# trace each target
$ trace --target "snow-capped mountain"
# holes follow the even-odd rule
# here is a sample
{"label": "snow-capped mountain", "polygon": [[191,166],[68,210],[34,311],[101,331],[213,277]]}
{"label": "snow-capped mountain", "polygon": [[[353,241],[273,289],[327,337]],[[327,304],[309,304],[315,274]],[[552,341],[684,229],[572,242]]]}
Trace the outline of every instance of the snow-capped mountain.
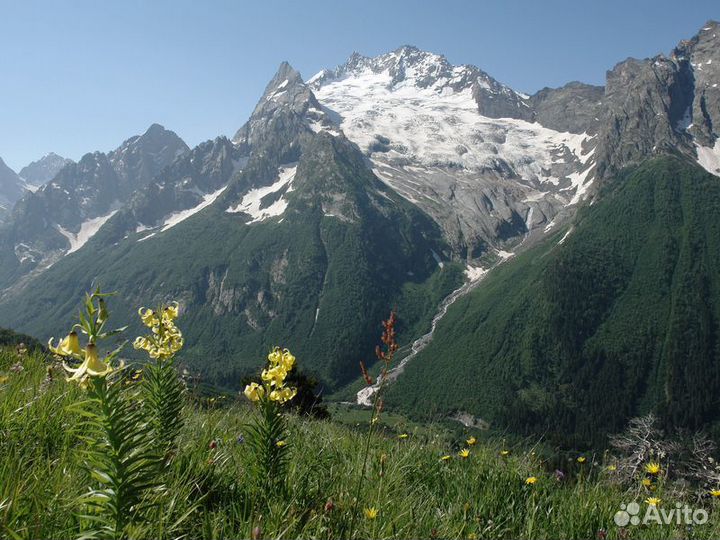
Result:
{"label": "snow-capped mountain", "polygon": [[498,82],[475,66],[452,66],[444,57],[408,46],[372,59],[353,54],[347,63],[331,71],[323,70],[308,81],[327,116],[369,157],[378,176],[409,200],[434,217],[442,226],[456,248],[470,255],[492,248],[498,249],[535,229],[548,227],[563,208],[583,200],[592,182],[594,135],[558,131],[533,121],[536,115],[531,99]]}
{"label": "snow-capped mountain", "polygon": [[20,171],[19,176],[25,181],[27,189],[31,191],[35,191],[41,186],[51,181],[60,170],[66,165],[74,162],[70,159],[64,158],[52,152],[50,152],[38,160],[34,161],[25,167]]}

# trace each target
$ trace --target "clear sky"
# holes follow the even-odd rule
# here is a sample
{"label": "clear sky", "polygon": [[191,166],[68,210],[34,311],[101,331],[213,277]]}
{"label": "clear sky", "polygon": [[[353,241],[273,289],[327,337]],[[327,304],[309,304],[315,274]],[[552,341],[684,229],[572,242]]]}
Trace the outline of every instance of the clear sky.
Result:
{"label": "clear sky", "polygon": [[693,36],[707,19],[720,19],[720,0],[526,0],[444,0],[435,2],[416,0],[262,0],[258,1],[184,0],[0,0],[0,156],[15,170],[51,151],[77,160],[88,151],[113,149],[128,137],[142,132],[155,121],[177,132],[191,146],[221,134],[231,135],[244,123],[280,62],[286,59],[307,78],[323,68],[340,64],[354,51],[371,56],[408,44],[445,55],[453,64],[473,63],[500,81],[527,93],[573,80],[602,84],[607,69],[629,56],[646,57],[669,52],[679,40]]}

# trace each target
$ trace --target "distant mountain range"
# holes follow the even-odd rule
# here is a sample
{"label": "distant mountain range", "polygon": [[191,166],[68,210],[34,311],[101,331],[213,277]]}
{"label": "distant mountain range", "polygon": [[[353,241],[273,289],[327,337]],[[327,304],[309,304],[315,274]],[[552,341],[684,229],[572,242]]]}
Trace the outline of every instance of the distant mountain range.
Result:
{"label": "distant mountain range", "polygon": [[475,66],[453,66],[442,56],[406,46],[374,58],[353,54],[345,64],[305,80],[287,62],[282,64],[247,121],[231,139],[220,137],[191,149],[175,134],[156,124],[110,153],[93,152],[73,164],[56,157],[24,168],[25,181],[45,185],[25,192],[17,175],[0,167],[0,185],[13,209],[0,230],[0,324],[44,338],[61,331],[71,320],[82,292],[95,283],[118,292],[117,317],[134,322],[134,307],[179,298],[187,337],[186,361],[218,384],[233,386],[274,343],[291,347],[332,390],[354,381],[358,359],[370,360],[380,320],[395,305],[399,310],[402,343],[409,344],[426,331],[444,297],[462,287],[425,349],[416,353],[391,388],[391,402],[420,416],[472,414],[493,426],[573,438],[575,444],[597,440],[635,414],[656,409],[670,423],[715,426],[720,376],[716,376],[720,312],[716,188],[720,167],[720,51],[719,24],[709,21],[692,40],[682,41],[670,56],[625,60],[608,72],[604,88],[576,82],[528,96],[508,88]]}

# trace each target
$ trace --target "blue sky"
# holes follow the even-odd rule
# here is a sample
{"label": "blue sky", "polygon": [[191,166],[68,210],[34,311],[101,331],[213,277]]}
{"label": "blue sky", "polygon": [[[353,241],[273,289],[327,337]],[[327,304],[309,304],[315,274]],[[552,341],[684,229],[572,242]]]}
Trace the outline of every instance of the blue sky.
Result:
{"label": "blue sky", "polygon": [[221,134],[232,135],[247,118],[279,63],[286,59],[307,78],[324,67],[332,67],[344,61],[353,51],[372,56],[408,44],[446,55],[452,63],[473,63],[517,90],[531,93],[545,86],[558,86],[572,80],[603,84],[606,69],[629,56],[644,57],[671,50],[679,40],[693,36],[707,19],[720,19],[719,0],[693,0],[689,2],[653,0],[411,1],[402,0],[242,1],[129,0],[119,1],[71,0],[0,0],[0,156],[16,170],[51,150],[76,160],[88,151],[111,149],[156,121],[177,132],[190,146]]}

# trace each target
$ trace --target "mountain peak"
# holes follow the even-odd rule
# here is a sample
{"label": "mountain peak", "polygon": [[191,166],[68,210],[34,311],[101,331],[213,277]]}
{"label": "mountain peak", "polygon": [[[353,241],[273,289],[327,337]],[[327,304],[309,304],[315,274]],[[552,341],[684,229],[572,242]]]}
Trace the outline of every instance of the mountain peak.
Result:
{"label": "mountain peak", "polygon": [[263,95],[267,96],[291,86],[298,84],[305,85],[299,72],[292,67],[287,61],[283,61],[278,68],[278,70],[268,84]]}
{"label": "mountain peak", "polygon": [[156,135],[163,134],[167,132],[169,133],[169,132],[165,127],[160,124],[156,123],[152,123],[149,127],[145,132],[143,135]]}
{"label": "mountain peak", "polygon": [[233,138],[233,143],[242,148],[241,152],[246,152],[249,148],[258,146],[277,135],[287,142],[294,139],[298,132],[306,129],[304,117],[309,108],[321,108],[309,86],[305,84],[299,72],[292,67],[288,62],[284,61],[280,65],[276,73],[268,84],[263,95],[257,104],[248,122],[237,131]]}
{"label": "mountain peak", "polygon": [[19,174],[29,185],[38,187],[52,180],[57,173],[65,166],[73,161],[65,158],[53,152],[49,152],[38,160],[34,161],[23,168]]}
{"label": "mountain peak", "polygon": [[170,163],[177,156],[189,150],[187,144],[174,132],[157,123],[153,123],[149,127],[142,135],[136,135],[124,141],[120,147],[110,153],[110,158],[112,162],[120,160],[124,155],[139,152],[144,154],[155,155],[166,165]]}

